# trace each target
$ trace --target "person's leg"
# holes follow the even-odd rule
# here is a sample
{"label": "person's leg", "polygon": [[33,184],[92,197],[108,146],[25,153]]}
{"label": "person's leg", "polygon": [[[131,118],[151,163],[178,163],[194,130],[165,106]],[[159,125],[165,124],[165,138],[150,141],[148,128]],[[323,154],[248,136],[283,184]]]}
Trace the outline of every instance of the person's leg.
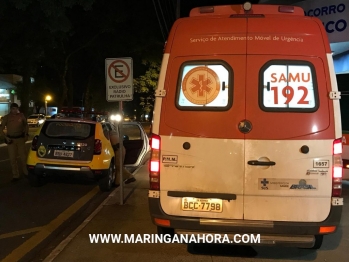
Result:
{"label": "person's leg", "polygon": [[[125,184],[128,184],[136,181],[136,180],[132,174],[126,169],[125,169],[123,165],[123,182],[124,180]],[[126,151],[124,145],[122,148],[123,148],[122,155],[123,153],[123,162],[124,164],[126,153]]]}
{"label": "person's leg", "polygon": [[[115,171],[116,173],[115,184],[118,185],[120,184],[120,153],[119,151],[115,151]],[[123,166],[122,169],[122,181],[123,181],[127,184],[135,181],[135,179],[131,173],[126,169]]]}
{"label": "person's leg", "polygon": [[18,138],[20,139],[16,139],[17,146],[18,150],[18,152],[20,159],[21,163],[20,164],[22,171],[25,176],[28,175],[27,164],[26,166],[27,158],[27,151],[25,147],[25,139],[23,138]]}
{"label": "person's leg", "polygon": [[126,184],[133,182],[137,181],[136,180],[132,174],[126,169],[123,166],[123,180],[125,183]]}
{"label": "person's leg", "polygon": [[8,148],[9,157],[11,165],[12,172],[13,176],[13,178],[17,179],[19,178],[19,174],[18,169],[16,157],[17,157],[17,144],[16,146],[15,142],[13,142],[7,146]]}
{"label": "person's leg", "polygon": [[114,151],[115,168],[115,184],[118,185],[120,184],[120,158],[119,151]]}

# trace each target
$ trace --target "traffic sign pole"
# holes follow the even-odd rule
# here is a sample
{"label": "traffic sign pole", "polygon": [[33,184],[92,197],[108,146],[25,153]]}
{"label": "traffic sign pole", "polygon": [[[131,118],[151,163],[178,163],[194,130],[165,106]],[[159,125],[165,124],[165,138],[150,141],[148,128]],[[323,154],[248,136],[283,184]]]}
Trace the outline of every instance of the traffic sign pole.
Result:
{"label": "traffic sign pole", "polygon": [[122,132],[123,122],[123,105],[122,101],[118,102],[120,103],[119,107],[121,114],[122,118],[120,122],[119,123],[119,142],[120,164],[120,171],[119,169],[120,179],[119,183],[120,185],[120,205],[123,205],[124,203],[124,188],[123,169],[123,161],[123,136]]}
{"label": "traffic sign pole", "polygon": [[119,133],[119,138],[120,168],[119,172],[120,176],[120,205],[124,205],[124,190],[123,167],[123,134],[122,130],[123,124],[123,101],[129,101],[133,100],[133,75],[132,58],[107,58],[105,61],[106,85],[106,100],[109,102],[114,102],[119,101],[119,110],[121,114],[122,118],[118,125]]}

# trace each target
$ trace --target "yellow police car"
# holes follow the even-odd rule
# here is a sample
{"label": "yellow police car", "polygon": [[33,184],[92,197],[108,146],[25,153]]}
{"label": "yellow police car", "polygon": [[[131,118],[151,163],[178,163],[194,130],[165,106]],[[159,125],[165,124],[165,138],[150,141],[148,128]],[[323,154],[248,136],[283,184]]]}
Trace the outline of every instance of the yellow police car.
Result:
{"label": "yellow police car", "polygon": [[[48,119],[37,132],[33,139],[27,160],[28,176],[31,186],[40,186],[44,184],[44,177],[66,175],[70,176],[77,175],[81,175],[98,180],[98,183],[101,191],[109,191],[115,183],[114,151],[109,139],[109,133],[116,127],[112,124],[108,122],[99,122],[77,118],[60,118],[58,119]],[[135,140],[125,141],[126,154],[125,165],[132,169],[144,163],[146,153],[149,152],[149,145],[148,139],[142,127],[135,123],[133,128],[122,128],[127,131],[128,129],[139,128],[139,135]],[[126,150],[128,146],[131,150]]]}

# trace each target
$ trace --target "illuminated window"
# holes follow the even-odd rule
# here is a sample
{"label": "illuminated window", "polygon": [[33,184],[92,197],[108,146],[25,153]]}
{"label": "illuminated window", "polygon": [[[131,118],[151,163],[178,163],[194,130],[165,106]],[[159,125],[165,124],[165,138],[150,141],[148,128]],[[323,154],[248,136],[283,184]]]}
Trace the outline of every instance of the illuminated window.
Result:
{"label": "illuminated window", "polygon": [[8,102],[8,101],[10,98],[9,92],[10,93],[9,89],[0,89],[0,101],[4,102]]}
{"label": "illuminated window", "polygon": [[288,111],[313,112],[317,110],[318,106],[318,101],[316,77],[313,65],[307,62],[299,61],[270,61],[262,69],[260,73],[261,84],[260,85],[260,106],[265,111]]}
{"label": "illuminated window", "polygon": [[177,107],[182,110],[226,110],[231,107],[232,99],[232,79],[233,77],[231,68],[226,63],[214,61],[202,61],[198,62],[192,62],[183,64],[180,71],[180,75],[177,88],[178,88],[176,103]]}

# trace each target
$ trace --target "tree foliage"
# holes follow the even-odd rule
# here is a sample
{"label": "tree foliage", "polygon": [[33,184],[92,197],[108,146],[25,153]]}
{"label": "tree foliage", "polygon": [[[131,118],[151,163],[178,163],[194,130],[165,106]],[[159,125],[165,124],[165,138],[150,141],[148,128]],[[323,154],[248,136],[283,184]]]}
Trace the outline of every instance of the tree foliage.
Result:
{"label": "tree foliage", "polygon": [[23,79],[23,83],[18,86],[21,102],[21,109],[27,115],[28,110],[32,86],[30,78],[36,74],[38,66],[50,52],[50,50],[57,48],[66,35],[71,29],[71,24],[66,14],[69,9],[76,5],[81,5],[86,9],[90,8],[94,0],[88,0],[84,1],[78,0],[61,0],[57,1],[35,0],[2,0],[0,11],[0,47],[1,50],[7,50],[3,53],[2,60],[2,67],[12,71],[5,73],[13,73],[22,75]]}
{"label": "tree foliage", "polygon": [[[106,58],[132,57],[134,62],[134,75],[142,75],[142,69],[139,65],[143,59],[152,60],[157,59],[161,54],[163,45],[154,12],[149,6],[152,2],[132,0],[126,1],[92,0],[2,0],[0,8],[0,50],[6,50],[0,58],[0,73],[23,75],[23,84],[18,86],[21,101],[23,106],[22,111],[27,114],[29,101],[33,100],[40,103],[46,92],[53,95],[53,101],[59,106],[63,105],[67,106],[85,104],[89,107],[107,105],[105,98],[105,73],[104,62]],[[142,79],[140,85],[155,90],[150,81],[145,86]],[[37,81],[32,85],[29,77],[34,77]],[[109,107],[115,107],[115,103],[111,103]],[[146,101],[143,108],[148,108]],[[141,94],[146,93],[142,88]]]}
{"label": "tree foliage", "polygon": [[146,61],[146,60],[142,62],[148,68],[145,73],[145,74],[138,77],[134,79],[134,83],[135,93],[137,93],[139,98],[139,105],[141,106],[143,113],[148,114],[152,112],[154,106],[155,96],[155,89],[156,91],[160,70],[160,66],[161,66],[159,61]]}

